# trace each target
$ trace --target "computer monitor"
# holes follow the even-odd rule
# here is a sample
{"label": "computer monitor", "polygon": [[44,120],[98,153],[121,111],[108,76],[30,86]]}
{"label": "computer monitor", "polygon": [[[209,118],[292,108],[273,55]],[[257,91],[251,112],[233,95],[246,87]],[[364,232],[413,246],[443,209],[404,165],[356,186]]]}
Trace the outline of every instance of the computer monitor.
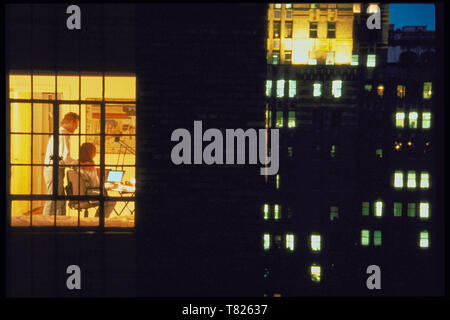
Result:
{"label": "computer monitor", "polygon": [[125,171],[118,171],[112,170],[108,172],[107,182],[112,183],[120,183],[122,179],[124,172]]}

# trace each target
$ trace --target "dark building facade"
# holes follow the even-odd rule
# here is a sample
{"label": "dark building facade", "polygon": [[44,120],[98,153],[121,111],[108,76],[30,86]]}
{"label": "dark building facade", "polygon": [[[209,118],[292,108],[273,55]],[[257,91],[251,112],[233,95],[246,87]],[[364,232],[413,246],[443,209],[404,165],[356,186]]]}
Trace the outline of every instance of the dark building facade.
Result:
{"label": "dark building facade", "polygon": [[[434,63],[419,61],[412,65],[388,62],[388,24],[387,5],[381,5],[382,30],[365,29],[366,4],[81,4],[81,30],[67,30],[66,5],[6,5],[5,55],[7,92],[6,131],[7,297],[81,296],[86,297],[111,296],[168,297],[195,296],[337,296],[375,294],[366,288],[366,267],[372,264],[382,267],[382,295],[438,295],[442,293],[442,221],[438,210],[437,152],[435,108],[441,93]],[[72,209],[74,225],[58,216],[48,224],[34,203],[66,197],[35,193],[32,177],[30,191],[23,191],[13,167],[30,166],[33,177],[33,149],[29,160],[23,160],[14,146],[16,113],[29,104],[33,121],[38,103],[53,106],[53,116],[67,104],[77,105],[81,115],[78,141],[82,141],[83,122],[85,105],[94,105],[99,109],[98,160],[100,172],[118,167],[107,159],[118,153],[137,185],[132,198],[98,196],[101,209],[107,200],[120,202],[126,214],[106,218],[103,208],[96,221],[91,208],[87,215]],[[280,128],[280,168],[277,175],[262,177],[259,165],[173,165],[171,133],[179,127],[193,131],[194,120],[202,120],[203,132],[208,128]],[[134,156],[123,161],[117,149],[125,134],[109,134],[108,107],[122,107],[120,118],[134,120]],[[49,75],[56,82],[55,97],[15,94],[10,75],[30,77],[32,94],[37,80]],[[75,99],[59,96],[59,77],[67,74],[79,80],[80,96]],[[66,290],[67,268],[70,264],[81,266],[83,290]],[[90,76],[100,77],[103,91],[98,101],[83,94],[83,80]],[[395,174],[403,173],[403,188],[395,188]],[[408,176],[415,171],[416,188],[408,188]],[[394,203],[402,203],[402,216],[394,215]],[[53,129],[45,137],[57,136],[57,120],[53,120]],[[23,134],[34,143],[34,126]],[[123,77],[117,86],[107,84],[115,77]],[[108,145],[108,136],[121,138]],[[128,92],[136,92],[132,97],[119,96]],[[309,38],[318,39],[315,47]]]}

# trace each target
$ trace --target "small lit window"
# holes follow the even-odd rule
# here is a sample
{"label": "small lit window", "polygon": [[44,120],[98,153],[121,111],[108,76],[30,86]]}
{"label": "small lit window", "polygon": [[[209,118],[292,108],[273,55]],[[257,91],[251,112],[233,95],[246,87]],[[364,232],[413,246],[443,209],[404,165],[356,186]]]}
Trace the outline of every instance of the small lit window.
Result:
{"label": "small lit window", "polygon": [[429,112],[423,112],[422,115],[422,129],[430,129],[431,125],[431,113]]}
{"label": "small lit window", "polygon": [[363,216],[367,216],[369,215],[370,207],[370,203],[368,202],[362,202],[362,214]]}
{"label": "small lit window", "polygon": [[278,65],[279,63],[279,57],[280,57],[279,53],[274,53],[272,56],[272,61],[273,65]]}
{"label": "small lit window", "polygon": [[273,48],[279,50],[280,48],[280,39],[274,39],[273,42]]}
{"label": "small lit window", "polygon": [[429,173],[427,172],[421,172],[420,177],[420,188],[429,188]]}
{"label": "small lit window", "polygon": [[312,234],[310,239],[311,243],[310,241],[311,250],[314,251],[320,251],[321,249],[321,236],[316,234]]}
{"label": "small lit window", "polygon": [[292,4],[288,4],[287,2],[286,7],[286,9],[288,9],[292,8]]}
{"label": "small lit window", "polygon": [[289,111],[288,116],[288,128],[295,128],[296,126],[296,120],[295,111]]}
{"label": "small lit window", "polygon": [[326,54],[326,65],[334,65],[335,61],[335,52],[333,51],[327,51]]}
{"label": "small lit window", "polygon": [[369,85],[365,85],[364,88],[366,91],[371,92],[372,90],[372,85],[368,84]]}
{"label": "small lit window", "polygon": [[383,202],[381,201],[376,201],[374,205],[374,215],[377,217],[382,217],[383,213]]}
{"label": "small lit window", "polygon": [[274,206],[274,218],[275,220],[279,220],[281,217],[281,209],[280,205],[276,204]]}
{"label": "small lit window", "polygon": [[358,66],[359,62],[359,55],[357,54],[353,54],[352,56],[352,60],[351,65],[354,66]]}
{"label": "small lit window", "polygon": [[377,93],[381,98],[384,94],[384,86],[381,84],[377,86]]}
{"label": "small lit window", "polygon": [[428,248],[429,246],[429,235],[428,231],[421,231],[420,233],[419,244],[420,248]]}
{"label": "small lit window", "polygon": [[285,51],[285,63],[291,63],[292,61],[292,52],[290,51]]}
{"label": "small lit window", "polygon": [[404,128],[404,124],[405,114],[404,112],[397,112],[395,118],[395,123],[397,128]]}
{"label": "small lit window", "polygon": [[353,6],[353,13],[361,13],[361,4],[359,3],[354,3]]}
{"label": "small lit window", "polygon": [[269,250],[270,248],[270,244],[271,240],[270,239],[270,234],[266,233],[263,236],[263,247],[265,251]]}
{"label": "small lit window", "polygon": [[284,97],[284,90],[285,80],[278,80],[277,83],[277,97],[280,98]]}
{"label": "small lit window", "polygon": [[336,206],[331,206],[330,209],[330,221],[332,221],[339,218],[339,208]]}
{"label": "small lit window", "polygon": [[280,176],[278,173],[276,176],[276,189],[279,189],[280,185]]}
{"label": "small lit window", "polygon": [[410,217],[415,217],[416,213],[416,204],[414,203],[408,203],[407,208],[407,216]]}
{"label": "small lit window", "polygon": [[280,4],[282,3],[276,3],[275,6],[275,8],[280,9],[282,5]]}
{"label": "small lit window", "polygon": [[374,246],[381,246],[382,244],[382,232],[378,230],[377,230],[375,231],[374,232]]}
{"label": "small lit window", "polygon": [[273,24],[273,38],[277,39],[280,38],[281,32],[280,33],[281,27],[281,22],[277,21],[276,20]]}
{"label": "small lit window", "polygon": [[[293,24],[292,21],[286,21],[285,24],[285,38],[292,38],[293,27],[292,29]],[[289,11],[287,12],[292,12],[290,11]]]}
{"label": "small lit window", "polygon": [[266,80],[266,96],[269,97],[271,96],[272,88],[272,80]]}
{"label": "small lit window", "polygon": [[414,111],[409,113],[409,128],[412,129],[416,129],[417,127],[417,125],[418,113]]}
{"label": "small lit window", "polygon": [[410,188],[416,188],[416,172],[411,170],[407,172],[407,187]]}
{"label": "small lit window", "polygon": [[380,158],[384,157],[383,156],[383,149],[381,148],[377,148],[376,151],[376,155]]}
{"label": "small lit window", "polygon": [[371,4],[368,6],[367,13],[372,14],[377,13],[379,9],[378,5],[376,4]]}
{"label": "small lit window", "polygon": [[419,207],[419,217],[424,219],[429,218],[429,203],[427,202],[420,202]]}
{"label": "small lit window", "polygon": [[330,152],[330,156],[331,158],[335,158],[336,157],[337,149],[336,145],[331,145]]}
{"label": "small lit window", "polygon": [[403,85],[398,85],[397,88],[397,96],[400,98],[404,98],[406,93],[406,87]]}
{"label": "small lit window", "polygon": [[312,58],[308,59],[308,65],[317,65],[317,59],[313,59]]}
{"label": "small lit window", "polygon": [[292,234],[286,234],[286,249],[291,250],[289,251],[294,251],[294,235]]}
{"label": "small lit window", "polygon": [[276,128],[282,128],[283,126],[283,112],[281,111],[277,111],[276,114]]}
{"label": "small lit window", "polygon": [[368,54],[367,57],[367,67],[375,67],[376,65],[376,55],[374,54]]}
{"label": "small lit window", "polygon": [[289,80],[289,97],[291,98],[295,97],[297,89],[296,86],[296,81],[294,80]]}
{"label": "small lit window", "polygon": [[394,187],[397,188],[403,188],[403,172],[401,171],[395,171],[394,176]]}
{"label": "small lit window", "polygon": [[394,215],[395,217],[399,217],[402,216],[402,203],[400,202],[394,202]]}
{"label": "small lit window", "polygon": [[321,267],[317,265],[312,265],[310,268],[311,280],[314,282],[320,282],[321,278]]}
{"label": "small lit window", "polygon": [[432,93],[432,82],[424,82],[423,91],[423,99],[431,99]]}
{"label": "small lit window", "polygon": [[341,97],[342,83],[342,81],[340,80],[334,80],[332,83],[332,93],[335,98],[337,98]]}
{"label": "small lit window", "polygon": [[363,230],[361,230],[361,245],[364,246],[368,246],[370,242],[370,231],[365,229]]}
{"label": "small lit window", "polygon": [[316,82],[316,83],[313,84],[313,96],[316,97],[320,97],[322,93],[322,87],[321,83]]}
{"label": "small lit window", "polygon": [[269,206],[268,204],[264,204],[263,208],[264,216],[264,220],[268,220],[269,218]]}

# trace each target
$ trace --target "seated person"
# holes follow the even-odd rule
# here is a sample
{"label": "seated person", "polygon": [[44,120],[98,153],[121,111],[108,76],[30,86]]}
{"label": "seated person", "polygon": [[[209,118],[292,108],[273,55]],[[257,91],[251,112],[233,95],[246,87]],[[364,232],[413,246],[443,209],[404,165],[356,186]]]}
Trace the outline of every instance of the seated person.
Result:
{"label": "seated person", "polygon": [[[81,166],[80,169],[80,183],[84,183],[86,188],[91,187],[100,188],[100,184],[96,169],[95,169],[93,160],[96,154],[96,148],[94,144],[87,142],[81,145],[80,150],[79,161]],[[115,202],[111,201],[104,201],[104,214],[105,218],[109,217],[115,206]],[[99,210],[98,208],[95,217],[99,217]]]}

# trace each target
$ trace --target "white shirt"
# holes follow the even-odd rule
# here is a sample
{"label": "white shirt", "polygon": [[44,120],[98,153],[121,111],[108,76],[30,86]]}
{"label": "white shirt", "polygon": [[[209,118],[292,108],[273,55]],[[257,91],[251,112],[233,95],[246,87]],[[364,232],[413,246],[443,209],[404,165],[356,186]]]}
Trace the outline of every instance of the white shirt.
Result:
{"label": "white shirt", "polygon": [[[63,158],[59,162],[60,165],[68,165],[77,164],[78,161],[70,157],[70,137],[67,135],[59,135],[59,157]],[[46,152],[45,161],[45,165],[50,165],[54,162],[50,158],[53,154],[53,136],[51,136],[48,143]],[[63,127],[59,127],[59,134],[72,134]]]}

